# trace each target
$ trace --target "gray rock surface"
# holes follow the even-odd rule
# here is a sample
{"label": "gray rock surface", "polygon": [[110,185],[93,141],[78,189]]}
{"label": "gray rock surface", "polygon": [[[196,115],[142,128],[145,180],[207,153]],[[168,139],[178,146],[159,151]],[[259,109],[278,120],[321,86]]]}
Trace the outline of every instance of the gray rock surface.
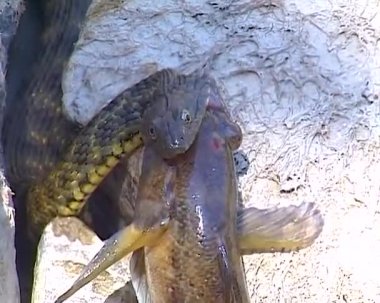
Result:
{"label": "gray rock surface", "polygon": [[[0,104],[2,111],[5,105],[5,80],[7,57],[7,51],[10,44],[12,38],[16,31],[19,17],[23,9],[22,0],[4,0],[0,2]],[[1,122],[2,124],[2,117]]]}
{"label": "gray rock surface", "polygon": [[0,233],[1,237],[0,246],[0,302],[12,302],[16,303],[20,302],[20,297],[18,279],[16,270],[15,257],[14,237],[15,231],[14,208],[12,202],[12,196],[11,191],[6,184],[3,173],[0,173]]}
{"label": "gray rock surface", "polygon": [[[12,199],[12,194],[4,178],[3,171],[3,158],[0,152],[0,233],[1,237],[0,246],[0,302],[12,302],[16,303],[20,302],[19,286],[18,281],[15,262],[15,253],[14,240],[15,226],[14,209]],[[15,0],[11,1],[1,1],[0,4],[0,125],[2,125],[5,102],[5,79],[7,56],[7,52],[11,39],[15,32],[20,11],[22,10],[22,1]]]}
{"label": "gray rock surface", "polygon": [[[85,123],[108,102],[120,92],[155,71],[169,66],[186,73],[205,65],[219,82],[232,113],[244,130],[243,148],[252,166],[240,180],[244,203],[261,207],[297,204],[305,200],[317,202],[325,216],[325,229],[318,241],[310,248],[297,253],[257,255],[245,257],[248,282],[252,302],[380,302],[380,281],[377,274],[380,263],[380,177],[378,173],[380,169],[380,17],[377,13],[380,9],[378,1],[342,1],[290,0],[269,5],[269,1],[213,1],[197,0],[129,1],[95,0],[92,6],[64,80],[64,100],[67,110],[74,119]],[[64,291],[76,278],[61,271],[61,275],[50,276],[51,285],[58,282]],[[79,292],[84,302],[91,302],[92,294]]]}

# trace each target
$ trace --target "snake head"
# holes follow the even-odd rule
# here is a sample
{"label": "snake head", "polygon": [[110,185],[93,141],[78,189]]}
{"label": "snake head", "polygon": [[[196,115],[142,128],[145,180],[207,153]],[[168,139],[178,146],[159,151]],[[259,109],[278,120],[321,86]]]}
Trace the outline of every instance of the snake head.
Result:
{"label": "snake head", "polygon": [[215,81],[207,75],[201,76],[188,75],[190,76],[179,75],[176,84],[158,91],[154,98],[154,102],[144,113],[142,117],[142,135],[145,143],[149,143],[160,155],[163,159],[171,159],[187,151],[193,143],[198,133],[208,105],[211,99],[220,98]]}

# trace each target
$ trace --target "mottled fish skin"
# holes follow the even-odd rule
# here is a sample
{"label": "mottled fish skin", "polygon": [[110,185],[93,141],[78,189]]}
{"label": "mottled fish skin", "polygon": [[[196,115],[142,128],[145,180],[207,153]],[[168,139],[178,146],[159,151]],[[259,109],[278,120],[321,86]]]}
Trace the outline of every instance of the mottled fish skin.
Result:
{"label": "mottled fish skin", "polygon": [[[175,181],[173,189],[174,201],[170,208],[170,220],[168,230],[161,236],[156,245],[146,246],[144,250],[147,282],[152,302],[249,302],[246,286],[244,271],[238,246],[236,225],[237,217],[237,189],[232,150],[222,128],[226,126],[220,122],[228,117],[222,109],[213,107],[208,109],[195,142],[188,152],[169,161],[169,165],[176,168]],[[231,122],[232,129],[238,129],[241,136],[240,128]],[[150,188],[139,188],[147,192]]]}

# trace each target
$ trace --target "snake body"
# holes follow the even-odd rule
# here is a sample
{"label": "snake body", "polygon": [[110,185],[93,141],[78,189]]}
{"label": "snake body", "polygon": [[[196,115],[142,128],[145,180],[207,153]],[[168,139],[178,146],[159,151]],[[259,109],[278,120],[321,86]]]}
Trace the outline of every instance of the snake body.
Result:
{"label": "snake body", "polygon": [[62,109],[62,95],[61,82],[64,66],[68,60],[79,34],[79,30],[91,0],[36,0],[26,2],[26,9],[21,17],[18,30],[9,50],[9,59],[6,78],[7,82],[6,104],[2,129],[2,142],[6,177],[12,189],[16,194],[16,258],[22,302],[30,302],[30,296],[32,284],[34,258],[36,246],[27,239],[26,232],[29,228],[26,221],[25,197],[31,185],[42,181],[62,156],[69,143],[79,130],[78,126],[67,118]]}
{"label": "snake body", "polygon": [[[7,177],[11,184],[29,184],[41,180],[58,162],[72,138],[78,131],[78,126],[63,114],[61,81],[64,68],[72,52],[79,33],[80,26],[91,0],[78,1],[74,0],[50,0],[42,2],[41,8],[43,20],[41,38],[41,45],[36,60],[27,72],[31,74],[30,79],[26,86],[7,98],[7,105],[2,132]],[[8,69],[12,74],[12,64]],[[11,63],[12,63],[12,53],[10,53]]]}
{"label": "snake body", "polygon": [[[207,77],[177,75],[174,71],[165,69],[150,76],[122,93],[92,119],[73,141],[63,159],[50,173],[44,182],[32,187],[28,196],[28,211],[32,220],[31,224],[33,234],[39,234],[43,228],[56,215],[66,216],[78,214],[89,197],[106,176],[119,162],[122,158],[128,156],[143,144],[140,129],[140,122],[145,110],[158,101],[164,108],[167,97],[179,91],[190,91],[195,101],[209,91],[209,85],[214,82]],[[178,152],[182,152],[189,147],[192,142],[188,142],[184,145],[177,146],[170,146],[171,154],[176,154],[172,151],[178,148]]]}
{"label": "snake body", "polygon": [[[61,83],[63,68],[73,50],[74,43],[78,37],[79,29],[90,1],[79,2],[74,0],[49,0],[45,5],[46,25],[42,40],[43,50],[34,70],[34,77],[22,96],[23,101],[8,108],[3,132],[7,173],[12,183],[30,183],[26,197],[29,231],[32,238],[38,238],[46,224],[57,215],[66,216],[79,214],[85,203],[103,180],[122,158],[129,155],[143,144],[139,129],[142,115],[152,104],[158,102],[164,107],[168,96],[186,95],[186,98],[194,98],[186,102],[197,101],[209,91],[209,86],[215,84],[208,76],[191,75],[187,76],[178,74],[173,70],[165,69],[150,76],[120,94],[96,115],[87,125],[80,129],[64,115],[61,100],[62,96]],[[194,134],[189,140],[180,136],[166,151],[169,158],[188,149],[194,139]],[[19,117],[24,120],[20,131]]]}

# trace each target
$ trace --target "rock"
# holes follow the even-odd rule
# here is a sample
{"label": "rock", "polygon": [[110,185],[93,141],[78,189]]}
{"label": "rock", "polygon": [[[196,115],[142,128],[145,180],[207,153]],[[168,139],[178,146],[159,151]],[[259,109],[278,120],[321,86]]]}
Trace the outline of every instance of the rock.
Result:
{"label": "rock", "polygon": [[[35,268],[35,278],[33,288],[32,303],[50,303],[69,288],[85,266],[102,246],[102,241],[77,218],[55,218],[45,229],[38,248],[38,253]],[[125,258],[101,274],[91,283],[70,298],[70,303],[80,302],[119,303],[126,302],[124,299],[130,293],[129,286],[124,287],[130,278],[129,273],[129,259]]]}
{"label": "rock", "polygon": [[[0,66],[0,104],[2,113],[5,105],[5,79],[7,60],[7,52],[12,38],[16,31],[19,18],[23,8],[21,0],[6,0],[0,2]],[[1,122],[2,124],[2,117]]]}
{"label": "rock", "polygon": [[8,186],[6,185],[4,177],[1,171],[0,176],[0,233],[1,237],[0,246],[0,302],[12,302],[16,303],[20,302],[20,297],[18,280],[15,261],[16,255],[14,244],[15,227],[14,208],[12,204],[11,192]]}

